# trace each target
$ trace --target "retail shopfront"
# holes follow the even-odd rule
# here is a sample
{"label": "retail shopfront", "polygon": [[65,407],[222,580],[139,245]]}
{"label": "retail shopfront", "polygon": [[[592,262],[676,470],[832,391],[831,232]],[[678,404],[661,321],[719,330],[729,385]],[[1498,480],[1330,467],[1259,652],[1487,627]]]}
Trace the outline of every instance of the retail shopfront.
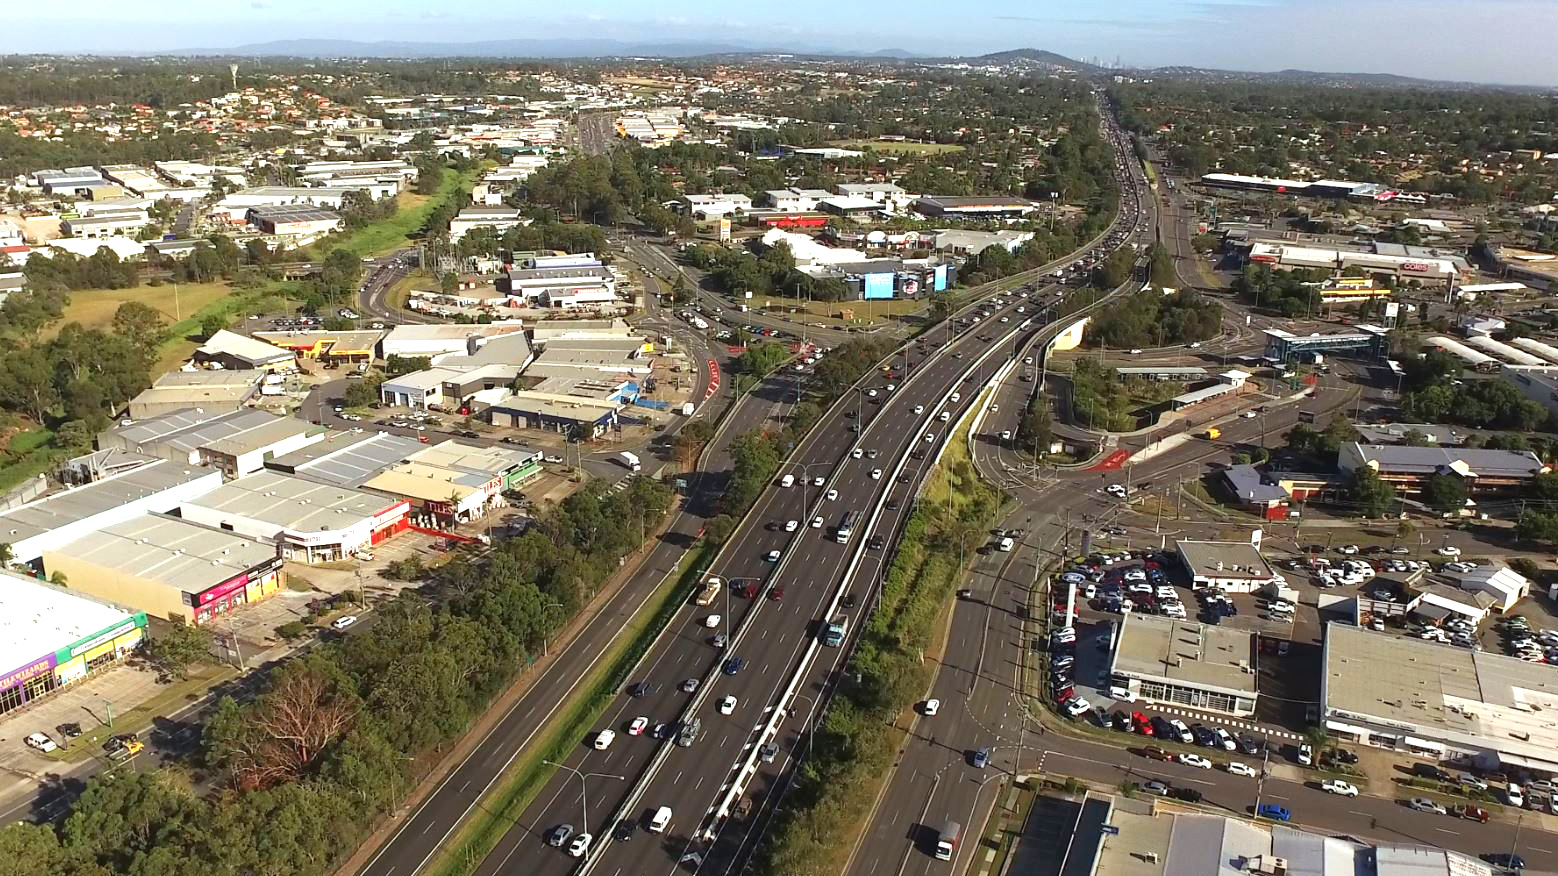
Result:
{"label": "retail shopfront", "polygon": [[127,614],[104,606],[100,606],[121,616],[112,624],[55,650],[35,657],[16,667],[0,674],[0,715],[14,710],[64,687],[79,681],[100,670],[121,660],[145,640],[146,617],[144,613]]}

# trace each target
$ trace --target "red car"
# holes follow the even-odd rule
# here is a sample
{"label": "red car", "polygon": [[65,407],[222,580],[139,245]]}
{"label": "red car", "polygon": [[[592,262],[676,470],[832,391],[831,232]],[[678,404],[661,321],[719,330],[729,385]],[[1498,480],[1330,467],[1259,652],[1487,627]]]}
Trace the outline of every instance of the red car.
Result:
{"label": "red car", "polygon": [[1131,717],[1134,732],[1140,735],[1152,737],[1155,736],[1152,725],[1148,718],[1140,712],[1132,712]]}
{"label": "red car", "polygon": [[758,585],[756,581],[747,581],[740,585],[739,590],[740,595],[744,598],[751,599],[756,598],[758,591]]}
{"label": "red car", "polygon": [[784,593],[784,587],[775,585],[769,588],[767,595],[770,600],[774,601],[778,601],[782,600]]}

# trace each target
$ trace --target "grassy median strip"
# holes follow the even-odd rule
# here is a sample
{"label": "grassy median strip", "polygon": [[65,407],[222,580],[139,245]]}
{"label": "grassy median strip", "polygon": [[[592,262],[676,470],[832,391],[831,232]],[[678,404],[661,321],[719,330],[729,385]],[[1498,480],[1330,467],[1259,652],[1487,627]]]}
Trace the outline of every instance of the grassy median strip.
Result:
{"label": "grassy median strip", "polygon": [[968,453],[966,424],[956,431],[907,523],[881,588],[879,605],[868,618],[846,674],[791,789],[751,867],[754,872],[779,876],[831,876],[844,871],[853,844],[882,786],[892,777],[895,752],[903,733],[897,724],[929,684],[932,669],[922,660],[940,626],[936,621],[964,577],[965,565],[1000,512],[1004,498],[998,490],[979,479]]}
{"label": "grassy median strip", "polygon": [[634,667],[675,613],[687,602],[718,548],[707,544],[685,554],[675,574],[668,575],[656,593],[612,641],[611,649],[543,730],[539,743],[517,758],[481,804],[475,808],[428,870],[434,876],[466,876],[474,872],[521,816],[557,770],[544,761],[564,761],[608,707]]}

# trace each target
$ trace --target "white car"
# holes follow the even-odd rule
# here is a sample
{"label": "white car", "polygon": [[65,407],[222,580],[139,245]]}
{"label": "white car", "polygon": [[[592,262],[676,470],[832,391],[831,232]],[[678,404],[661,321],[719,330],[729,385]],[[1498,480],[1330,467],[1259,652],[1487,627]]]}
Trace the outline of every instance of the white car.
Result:
{"label": "white car", "polygon": [[1511,782],[1506,787],[1505,794],[1508,804],[1517,808],[1522,808],[1524,805],[1524,800],[1523,789],[1519,784]]}
{"label": "white car", "polygon": [[1111,686],[1109,690],[1110,697],[1116,700],[1129,703],[1135,702],[1137,698],[1128,688],[1121,686]]}
{"label": "white car", "polygon": [[950,412],[946,411],[942,411],[938,417],[941,422],[948,422],[950,419]]}
{"label": "white car", "polygon": [[1435,550],[1435,553],[1441,556],[1452,557],[1456,557],[1461,554],[1461,550],[1457,547],[1450,545],[1445,545]]}
{"label": "white car", "polygon": [[820,487],[824,486],[825,482],[825,478],[821,476],[818,476],[813,479],[813,487]]}
{"label": "white car", "polygon": [[876,480],[880,480],[882,474],[882,470],[878,468],[879,469],[873,469],[870,474],[871,479]]}
{"label": "white car", "polygon": [[643,716],[637,716],[629,724],[627,728],[628,734],[632,736],[638,736],[643,734],[649,723],[648,718]]}
{"label": "white car", "polygon": [[331,625],[334,629],[339,630],[343,629],[351,625],[357,621],[356,615],[345,615],[333,621]]}
{"label": "white car", "polygon": [[710,614],[705,618],[704,625],[705,627],[711,629],[719,628],[722,618],[721,614]]}
{"label": "white car", "polygon": [[825,495],[828,501],[834,501],[838,499],[838,493],[837,489],[829,489]]}
{"label": "white car", "polygon": [[1106,491],[1111,495],[1121,498],[1124,498],[1127,494],[1126,488],[1118,484],[1111,484],[1106,487]]}
{"label": "white car", "polygon": [[931,432],[924,433],[924,440],[928,443],[934,442],[935,438],[935,433]]}
{"label": "white car", "polygon": [[934,716],[938,713],[941,704],[939,699],[928,699],[922,704],[921,711],[924,716]]}
{"label": "white car", "polygon": [[1075,718],[1087,712],[1091,709],[1091,705],[1085,698],[1079,697],[1075,697],[1065,703],[1065,710],[1068,716]]}
{"label": "white car", "polygon": [[1190,753],[1182,753],[1177,756],[1177,761],[1184,765],[1202,769],[1211,769],[1212,763],[1210,760],[1198,754]]}
{"label": "white car", "polygon": [[593,746],[596,750],[604,750],[608,749],[614,740],[616,734],[614,730],[608,729],[600,730],[594,739]]}
{"label": "white car", "polygon": [[855,459],[859,459],[863,458],[864,454],[864,449],[857,447],[851,453],[851,457]]}
{"label": "white car", "polygon": [[1003,430],[1000,434],[1001,440],[1006,441],[1010,441],[1012,437],[1012,432],[1009,430]]}
{"label": "white car", "polygon": [[787,520],[785,527],[785,532],[795,532],[798,528],[799,524],[797,520]]}
{"label": "white car", "polygon": [[727,695],[719,701],[717,708],[720,714],[728,716],[733,714],[737,704],[737,698],[732,695]]}
{"label": "white car", "polygon": [[771,563],[777,563],[780,557],[780,550],[771,550],[766,556],[766,560]]}
{"label": "white car", "polygon": [[870,398],[876,398],[878,394],[877,390],[873,389],[869,389],[866,394]]}
{"label": "white car", "polygon": [[573,857],[578,858],[583,857],[588,850],[592,837],[590,833],[580,833],[574,837],[568,847],[568,854]]}
{"label": "white car", "polygon": [[1345,555],[1356,555],[1359,551],[1358,546],[1353,544],[1342,545],[1338,550],[1339,552]]}
{"label": "white car", "polygon": [[1241,762],[1232,761],[1227,764],[1226,769],[1228,773],[1246,777],[1257,777],[1258,773],[1254,768]]}
{"label": "white car", "polygon": [[1321,783],[1321,790],[1327,793],[1348,797],[1357,797],[1359,794],[1359,789],[1354,785],[1339,779],[1332,779]]}
{"label": "white car", "polygon": [[58,746],[50,737],[43,733],[35,732],[25,737],[24,742],[27,746],[35,749],[41,752],[51,752],[56,750]]}
{"label": "white car", "polygon": [[950,396],[950,401],[955,404],[960,401],[960,393],[952,393]]}
{"label": "white car", "polygon": [[921,415],[924,411],[924,405],[915,405],[912,412],[916,415]]}
{"label": "white car", "polygon": [[821,528],[824,522],[824,518],[820,516],[815,516],[810,523],[811,528]]}

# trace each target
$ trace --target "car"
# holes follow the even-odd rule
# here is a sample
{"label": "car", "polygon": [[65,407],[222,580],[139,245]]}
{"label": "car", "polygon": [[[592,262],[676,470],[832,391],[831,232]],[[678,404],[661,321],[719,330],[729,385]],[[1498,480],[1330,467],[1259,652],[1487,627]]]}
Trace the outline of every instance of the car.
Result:
{"label": "car", "polygon": [[1108,692],[1110,697],[1121,702],[1131,703],[1136,701],[1137,697],[1126,687],[1115,685],[1110,687]]}
{"label": "car", "polygon": [[608,729],[603,729],[597,733],[593,741],[593,747],[597,750],[607,750],[614,740],[616,734],[614,730]]}
{"label": "car", "polygon": [[1521,856],[1508,853],[1487,853],[1480,856],[1486,863],[1512,871],[1524,870],[1527,864]]}
{"label": "car", "polygon": [[1314,754],[1313,749],[1308,743],[1301,743],[1297,749],[1296,758],[1299,764],[1306,766],[1312,766],[1314,761]]}
{"label": "car", "polygon": [[1208,759],[1200,755],[1192,753],[1183,753],[1178,755],[1177,760],[1180,764],[1201,769],[1210,769],[1213,763]]}
{"label": "car", "polygon": [[592,837],[588,832],[577,834],[568,847],[568,854],[573,857],[578,858],[583,857],[588,850]]}
{"label": "car", "polygon": [[972,766],[978,769],[982,769],[987,766],[989,759],[989,749],[982,747],[974,751],[971,758]]}
{"label": "car", "polygon": [[331,625],[334,629],[339,630],[343,629],[351,625],[357,621],[356,615],[344,615],[332,621]]}
{"label": "car", "polygon": [[1525,799],[1523,790],[1521,786],[1514,782],[1510,782],[1506,785],[1505,792],[1505,797],[1508,804],[1517,808],[1523,808]]}
{"label": "car", "polygon": [[799,526],[798,520],[787,520],[784,528],[786,532],[795,532]]}
{"label": "car", "polygon": [[1436,549],[1435,553],[1441,556],[1450,557],[1457,557],[1462,553],[1459,548],[1452,545],[1445,545]]}
{"label": "car", "polygon": [[1215,738],[1219,746],[1228,751],[1233,751],[1237,749],[1237,743],[1231,734],[1225,728],[1218,727],[1213,730]]}
{"label": "car", "polygon": [[627,729],[628,734],[632,736],[641,736],[649,724],[648,718],[643,716],[636,717],[628,724]]}
{"label": "car", "polygon": [[727,695],[719,701],[717,707],[720,714],[728,716],[733,714],[737,704],[737,698],[732,695]]}
{"label": "car", "polygon": [[824,518],[821,516],[815,516],[810,523],[811,528],[821,528],[824,523]]}
{"label": "car", "polygon": [[838,499],[838,493],[837,489],[829,489],[825,495],[828,501],[834,501]]}
{"label": "car", "polygon": [[1427,798],[1417,797],[1406,801],[1405,805],[1412,810],[1416,811],[1442,815],[1448,814],[1445,806]]}
{"label": "car", "polygon": [[871,470],[870,475],[871,479],[876,480],[880,480],[882,473],[881,469],[878,468]]}
{"label": "car", "polygon": [[856,447],[851,453],[851,457],[855,459],[860,459],[864,457],[864,452],[862,448]]}
{"label": "car", "polygon": [[24,744],[38,751],[46,753],[55,751],[58,747],[54,740],[44,733],[39,732],[35,732],[27,735],[24,739]]}
{"label": "car", "polygon": [[1359,793],[1358,789],[1355,785],[1339,779],[1333,779],[1322,782],[1320,786],[1321,790],[1327,793],[1348,797],[1357,797]]}
{"label": "car", "polygon": [[56,725],[56,732],[64,739],[68,740],[77,738],[81,736],[83,732],[79,723],[71,722]]}
{"label": "car", "polygon": [[1145,793],[1161,796],[1167,796],[1170,792],[1170,788],[1166,783],[1156,780],[1150,780],[1139,784],[1138,789]]}
{"label": "car", "polygon": [[1078,717],[1087,712],[1091,709],[1091,705],[1085,698],[1079,697],[1073,697],[1066,702],[1064,708],[1068,716],[1073,718]]}
{"label": "car", "polygon": [[761,762],[766,763],[772,763],[777,757],[779,749],[776,745],[770,743],[763,745],[760,749],[759,754]]}
{"label": "car", "polygon": [[773,563],[777,563],[782,553],[776,549],[768,552],[765,557],[767,562]]}
{"label": "car", "polygon": [[745,659],[738,656],[730,658],[724,662],[722,669],[723,673],[729,676],[733,676],[739,673],[746,665]]}
{"label": "car", "polygon": [[941,703],[939,699],[931,699],[925,700],[921,707],[921,712],[925,717],[934,716],[938,714]]}
{"label": "car", "polygon": [[636,822],[630,818],[625,818],[618,821],[613,830],[613,839],[619,842],[624,842],[629,841],[635,836],[637,828]]}
{"label": "car", "polygon": [[1230,774],[1248,777],[1257,777],[1258,773],[1254,768],[1241,762],[1235,761],[1231,761],[1226,765],[1226,769]]}
{"label": "car", "polygon": [[1463,818],[1481,823],[1487,823],[1490,819],[1490,815],[1486,810],[1479,807],[1467,805],[1456,805],[1449,808],[1449,814],[1455,817]]}
{"label": "car", "polygon": [[1345,555],[1355,555],[1359,553],[1359,547],[1354,544],[1346,544],[1337,549],[1339,552]]}
{"label": "car", "polygon": [[825,478],[821,476],[813,477],[813,481],[812,483],[814,487],[820,487],[824,486],[826,482]]}
{"label": "car", "polygon": [[916,415],[921,415],[924,411],[924,405],[915,405],[912,412]]}
{"label": "car", "polygon": [[722,619],[722,615],[718,614],[709,614],[705,619],[703,623],[704,626],[709,629],[714,629],[720,626]]}
{"label": "car", "polygon": [[1291,821],[1291,814],[1287,808],[1277,804],[1267,803],[1262,803],[1255,813],[1257,817],[1278,821],[1285,822]]}
{"label": "car", "polygon": [[654,684],[647,682],[638,682],[630,687],[628,693],[633,698],[642,698],[646,697],[654,692],[656,688]]}
{"label": "car", "polygon": [[570,824],[563,823],[555,826],[548,834],[546,840],[548,844],[554,847],[561,847],[574,833],[574,827]]}

